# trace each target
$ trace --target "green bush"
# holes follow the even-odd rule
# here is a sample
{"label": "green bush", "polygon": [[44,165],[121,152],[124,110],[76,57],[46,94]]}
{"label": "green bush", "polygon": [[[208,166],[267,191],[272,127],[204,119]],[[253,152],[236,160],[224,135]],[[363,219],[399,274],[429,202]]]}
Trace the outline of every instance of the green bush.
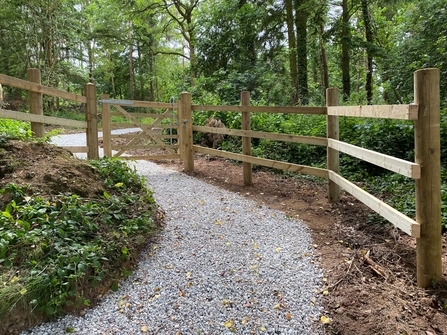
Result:
{"label": "green bush", "polygon": [[12,184],[1,190],[2,195],[7,193],[13,198],[0,214],[0,312],[0,320],[17,306],[51,315],[60,314],[66,306],[90,305],[90,301],[83,293],[85,288],[90,286],[104,285],[118,279],[126,264],[135,256],[139,249],[157,229],[153,219],[156,206],[151,193],[146,187],[143,180],[122,161],[106,158],[98,161],[90,162],[104,180],[105,192],[98,199],[85,199],[75,195],[58,195],[47,199],[39,197],[25,197],[25,190]]}

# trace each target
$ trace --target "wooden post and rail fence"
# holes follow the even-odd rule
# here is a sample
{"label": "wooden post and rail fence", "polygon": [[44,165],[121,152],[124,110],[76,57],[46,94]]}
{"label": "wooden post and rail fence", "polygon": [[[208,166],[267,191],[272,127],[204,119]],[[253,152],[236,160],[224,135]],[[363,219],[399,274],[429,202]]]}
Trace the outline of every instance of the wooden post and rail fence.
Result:
{"label": "wooden post and rail fence", "polygon": [[[29,121],[31,124],[31,131],[36,138],[43,138],[45,134],[44,124],[83,128],[86,129],[86,146],[80,147],[65,147],[73,152],[79,153],[86,152],[88,159],[99,159],[98,140],[97,103],[96,92],[96,86],[90,82],[85,85],[85,96],[71,93],[41,85],[41,77],[40,70],[32,68],[28,70],[28,81],[0,74],[0,85],[12,87],[25,90],[29,92],[29,113],[18,112],[5,109],[0,105],[0,118],[14,119],[24,121]],[[43,95],[47,95],[81,103],[85,105],[85,117],[86,121],[78,121],[55,117],[45,116],[43,108]]]}
{"label": "wooden post and rail fence", "polygon": [[[342,188],[399,228],[417,240],[417,284],[422,287],[428,287],[434,282],[440,282],[442,278],[440,145],[440,76],[439,69],[425,69],[414,72],[414,87],[415,103],[411,105],[338,106],[338,89],[333,88],[326,90],[326,107],[294,107],[250,106],[250,92],[241,92],[241,106],[193,105],[189,92],[182,92],[180,101],[171,105],[178,110],[178,123],[176,127],[178,134],[179,157],[184,163],[184,171],[194,171],[194,152],[218,156],[243,162],[244,185],[252,184],[252,164],[325,178],[328,180],[328,201],[338,203]],[[67,147],[74,152],[87,152],[90,159],[98,158],[98,136],[95,85],[88,83],[85,87],[85,96],[65,92],[40,85],[40,78],[35,69],[29,69],[29,82],[0,74],[0,84],[24,89],[30,92],[30,114],[0,109],[0,117],[31,121],[34,135],[42,137],[43,123],[86,128],[87,147]],[[410,162],[340,141],[339,117],[355,117],[382,118],[410,120],[414,121],[415,139],[415,162]],[[340,175],[339,156],[340,152],[350,155],[415,180],[416,192],[416,219],[410,218],[373,196]],[[326,115],[328,135],[324,138],[254,131],[250,129],[250,113],[272,113]],[[251,156],[251,138],[267,139],[327,147],[327,169],[319,168],[255,157]],[[43,116],[42,103],[42,93],[82,103],[86,105],[86,122],[74,121],[51,117]],[[242,130],[192,125],[192,111],[206,111],[237,112],[242,113]],[[242,136],[242,154],[239,154],[193,145],[193,131]],[[105,155],[111,156],[111,143],[104,143]],[[103,129],[110,129],[110,120],[103,115]],[[103,113],[109,113],[107,104],[103,104]],[[111,140],[104,130],[104,142]],[[142,131],[150,132],[150,128]]]}

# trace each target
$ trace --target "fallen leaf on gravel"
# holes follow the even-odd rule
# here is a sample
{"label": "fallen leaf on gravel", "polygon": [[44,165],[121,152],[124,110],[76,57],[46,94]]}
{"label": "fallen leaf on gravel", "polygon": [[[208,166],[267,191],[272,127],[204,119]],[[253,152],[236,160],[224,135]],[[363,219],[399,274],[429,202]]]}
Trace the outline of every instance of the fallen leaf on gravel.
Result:
{"label": "fallen leaf on gravel", "polygon": [[147,326],[143,326],[142,328],[141,326],[141,331],[144,333],[148,332],[148,327]]}
{"label": "fallen leaf on gravel", "polygon": [[246,317],[242,319],[241,323],[244,325],[247,324],[250,318],[250,316],[246,316]]}
{"label": "fallen leaf on gravel", "polygon": [[277,247],[275,250],[277,252],[279,252],[283,249],[281,247]]}
{"label": "fallen leaf on gravel", "polygon": [[292,318],[290,313],[286,313],[285,316],[287,319],[291,319]]}
{"label": "fallen leaf on gravel", "polygon": [[260,326],[259,329],[263,332],[267,331],[265,330],[267,329],[263,326]]}
{"label": "fallen leaf on gravel", "polygon": [[321,323],[326,324],[330,324],[330,320],[329,318],[325,316],[321,316],[320,321]]}
{"label": "fallen leaf on gravel", "polygon": [[234,319],[230,319],[229,321],[224,322],[224,326],[230,330],[231,332],[235,332],[236,330]]}
{"label": "fallen leaf on gravel", "polygon": [[186,278],[190,278],[192,274],[192,272],[187,272],[186,274]]}
{"label": "fallen leaf on gravel", "polygon": [[281,308],[280,304],[276,304],[275,306],[274,304],[274,309],[280,309]]}
{"label": "fallen leaf on gravel", "polygon": [[323,295],[329,295],[329,291],[328,290],[324,290],[326,291],[323,291]]}
{"label": "fallen leaf on gravel", "polygon": [[256,242],[253,246],[253,249],[258,249],[258,245]]}

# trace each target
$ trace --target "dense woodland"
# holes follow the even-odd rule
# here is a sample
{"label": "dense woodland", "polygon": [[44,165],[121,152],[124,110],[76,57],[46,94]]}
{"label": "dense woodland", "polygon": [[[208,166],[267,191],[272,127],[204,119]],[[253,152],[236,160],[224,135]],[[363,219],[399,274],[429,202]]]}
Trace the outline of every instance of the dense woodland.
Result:
{"label": "dense woodland", "polygon": [[[445,113],[447,105],[447,8],[445,0],[219,0],[3,0],[0,9],[0,73],[24,79],[29,67],[41,68],[43,84],[82,94],[85,82],[95,82],[99,92],[118,98],[162,101],[167,102],[178,98],[182,91],[191,91],[194,104],[238,104],[241,90],[250,90],[252,104],[267,105],[325,105],[325,88],[339,87],[343,104],[388,104],[411,103],[413,99],[413,71],[434,66],[441,70],[442,148],[447,151],[447,124]],[[341,138],[345,141],[413,161],[413,127],[411,123],[398,121],[343,118],[341,122]],[[253,153],[258,156],[317,166],[325,166],[325,148],[253,139]],[[325,119],[320,117],[269,115],[252,115],[252,129],[317,136],[326,136]],[[398,176],[391,176],[378,169],[342,155],[344,171],[363,180],[383,175],[386,181],[376,187],[382,194],[401,188],[402,194],[408,195],[408,184]],[[209,116],[219,118],[228,127],[240,127],[240,115],[216,112],[195,114],[195,124],[204,124]],[[219,146],[225,150],[240,151],[240,139],[227,138]],[[24,92],[5,87],[5,99],[25,98]],[[63,105],[52,99],[46,99],[46,111],[63,110]],[[414,209],[401,198],[395,206],[410,215]],[[442,152],[443,167],[447,166],[447,155]],[[443,189],[443,196],[447,201],[447,184]]]}

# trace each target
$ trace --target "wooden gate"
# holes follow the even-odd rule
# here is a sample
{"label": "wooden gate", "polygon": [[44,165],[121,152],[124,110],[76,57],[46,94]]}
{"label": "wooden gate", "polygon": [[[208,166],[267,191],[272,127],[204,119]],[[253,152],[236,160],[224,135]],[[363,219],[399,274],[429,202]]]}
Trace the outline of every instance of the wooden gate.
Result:
{"label": "wooden gate", "polygon": [[178,141],[178,106],[177,102],[169,103],[109,99],[109,95],[103,95],[100,101],[102,104],[102,119],[104,155],[108,157],[118,157],[126,159],[141,159],[148,160],[171,159],[180,158],[178,151],[179,146]]}

